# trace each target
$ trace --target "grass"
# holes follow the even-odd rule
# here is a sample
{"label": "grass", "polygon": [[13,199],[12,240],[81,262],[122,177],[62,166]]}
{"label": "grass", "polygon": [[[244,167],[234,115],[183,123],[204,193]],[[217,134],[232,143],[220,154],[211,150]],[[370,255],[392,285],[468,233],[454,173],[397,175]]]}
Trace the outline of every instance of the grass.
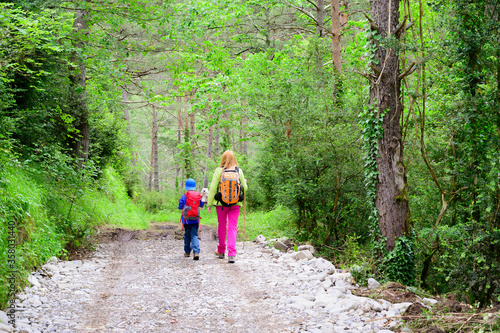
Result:
{"label": "grass", "polygon": [[[99,181],[65,182],[63,178],[52,177],[43,170],[14,162],[3,165],[0,182],[0,309],[4,308],[9,300],[9,288],[13,287],[17,290],[23,289],[26,284],[29,273],[44,263],[52,256],[65,257],[68,250],[92,246],[92,236],[98,225],[107,225],[135,229],[144,229],[149,227],[148,214],[128,197],[122,180],[112,168],[106,169]],[[9,251],[15,251],[14,268],[8,260]],[[14,280],[6,280],[13,268],[16,272]],[[8,224],[15,225],[15,230],[8,229]],[[15,237],[15,242],[11,241]]]}

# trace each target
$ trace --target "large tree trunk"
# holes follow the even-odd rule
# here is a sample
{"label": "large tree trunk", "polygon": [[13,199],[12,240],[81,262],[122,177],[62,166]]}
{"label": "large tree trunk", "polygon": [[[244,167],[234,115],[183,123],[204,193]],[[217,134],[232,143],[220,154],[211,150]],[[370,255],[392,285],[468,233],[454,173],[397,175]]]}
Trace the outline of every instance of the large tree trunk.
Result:
{"label": "large tree trunk", "polygon": [[[86,164],[88,158],[90,142],[89,121],[89,113],[86,99],[87,95],[86,86],[86,68],[82,59],[80,59],[78,55],[75,51],[73,54],[73,63],[78,64],[78,68],[71,68],[70,75],[71,90],[73,95],[72,97],[71,110],[75,118],[74,124],[78,134],[76,135],[73,149],[78,161],[78,167],[81,168]],[[88,27],[85,18],[86,12],[82,10],[77,10],[73,27],[78,34],[87,34]],[[75,45],[77,49],[82,49],[84,45],[81,41]]]}
{"label": "large tree trunk", "polygon": [[[396,49],[387,49],[381,46],[375,39],[377,47],[375,54],[378,64],[372,64],[375,78],[370,81],[370,104],[377,113],[381,114],[385,113],[383,121],[383,137],[378,141],[379,155],[376,160],[379,173],[377,187],[376,186],[377,196],[375,202],[379,215],[379,225],[382,236],[387,238],[386,247],[388,251],[394,249],[395,239],[406,234],[409,230],[408,221],[408,213],[409,209],[406,171],[403,162],[403,146],[400,119],[403,107],[400,98],[399,60]],[[371,24],[383,38],[396,33],[395,37],[399,39],[399,34],[396,30],[399,19],[399,0],[371,0],[371,17],[375,20]]]}
{"label": "large tree trunk", "polygon": [[159,181],[158,158],[158,124],[156,107],[153,106],[152,127],[151,160],[150,162],[151,166],[149,180],[149,190],[151,191],[153,187],[155,191],[159,192]]}

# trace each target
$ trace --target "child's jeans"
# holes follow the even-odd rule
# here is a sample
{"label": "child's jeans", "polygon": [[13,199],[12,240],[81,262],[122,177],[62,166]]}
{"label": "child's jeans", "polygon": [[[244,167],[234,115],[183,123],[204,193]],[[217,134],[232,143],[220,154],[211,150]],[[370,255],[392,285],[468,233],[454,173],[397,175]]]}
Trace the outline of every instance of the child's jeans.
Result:
{"label": "child's jeans", "polygon": [[235,205],[227,207],[216,206],[217,215],[218,219],[218,236],[219,240],[218,247],[218,252],[224,254],[226,249],[226,232],[227,234],[227,242],[228,256],[236,256],[236,247],[237,227],[238,219],[240,211],[240,206]]}
{"label": "child's jeans", "polygon": [[184,240],[184,249],[185,253],[190,253],[192,249],[193,253],[200,253],[199,241],[198,234],[199,223],[196,223],[192,224],[184,224],[185,231]]}

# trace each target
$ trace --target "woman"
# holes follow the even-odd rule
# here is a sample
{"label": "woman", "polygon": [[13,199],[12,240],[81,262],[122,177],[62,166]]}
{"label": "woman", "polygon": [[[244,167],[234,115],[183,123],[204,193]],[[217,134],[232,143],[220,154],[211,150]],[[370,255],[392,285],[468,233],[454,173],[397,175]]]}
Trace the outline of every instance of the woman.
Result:
{"label": "woman", "polygon": [[247,185],[242,170],[238,166],[236,158],[233,152],[228,150],[223,153],[221,160],[220,166],[215,169],[209,191],[208,196],[208,213],[212,212],[212,205],[215,205],[218,219],[218,235],[219,241],[217,249],[214,253],[221,259],[223,259],[226,251],[226,233],[227,237],[228,263],[235,263],[236,249],[237,227],[238,219],[242,202],[238,202],[229,206],[223,206],[220,197],[215,195],[220,191],[220,186],[221,176],[224,170],[236,170],[239,176],[240,186],[241,190],[247,192]]}

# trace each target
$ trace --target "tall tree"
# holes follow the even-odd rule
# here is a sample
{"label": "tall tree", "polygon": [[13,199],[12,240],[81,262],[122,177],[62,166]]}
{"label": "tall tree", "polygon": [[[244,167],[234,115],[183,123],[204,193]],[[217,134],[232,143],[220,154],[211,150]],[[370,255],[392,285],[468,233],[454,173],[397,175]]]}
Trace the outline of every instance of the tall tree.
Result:
{"label": "tall tree", "polygon": [[[74,115],[77,133],[74,144],[74,153],[78,160],[78,164],[80,168],[87,162],[89,152],[90,142],[89,113],[86,100],[87,96],[86,84],[87,74],[87,69],[82,58],[84,54],[84,44],[79,37],[76,43],[73,55],[73,63],[78,66],[71,68],[70,77],[72,97],[70,102],[72,114]],[[75,33],[79,36],[88,35],[88,28],[86,18],[87,12],[81,9],[77,9],[74,24]]]}
{"label": "tall tree", "polygon": [[372,40],[376,47],[374,61],[370,64],[373,71],[370,81],[370,106],[375,117],[383,116],[383,135],[378,140],[379,155],[376,159],[378,171],[378,182],[376,186],[376,197],[375,202],[378,213],[379,226],[382,236],[387,237],[386,248],[389,252],[395,248],[395,240],[409,232],[408,217],[409,208],[408,199],[408,189],[405,165],[403,159],[403,144],[400,124],[403,107],[400,96],[401,92],[401,80],[399,68],[399,57],[397,45],[404,25],[399,25],[399,0],[371,0],[371,28],[377,37]]}

